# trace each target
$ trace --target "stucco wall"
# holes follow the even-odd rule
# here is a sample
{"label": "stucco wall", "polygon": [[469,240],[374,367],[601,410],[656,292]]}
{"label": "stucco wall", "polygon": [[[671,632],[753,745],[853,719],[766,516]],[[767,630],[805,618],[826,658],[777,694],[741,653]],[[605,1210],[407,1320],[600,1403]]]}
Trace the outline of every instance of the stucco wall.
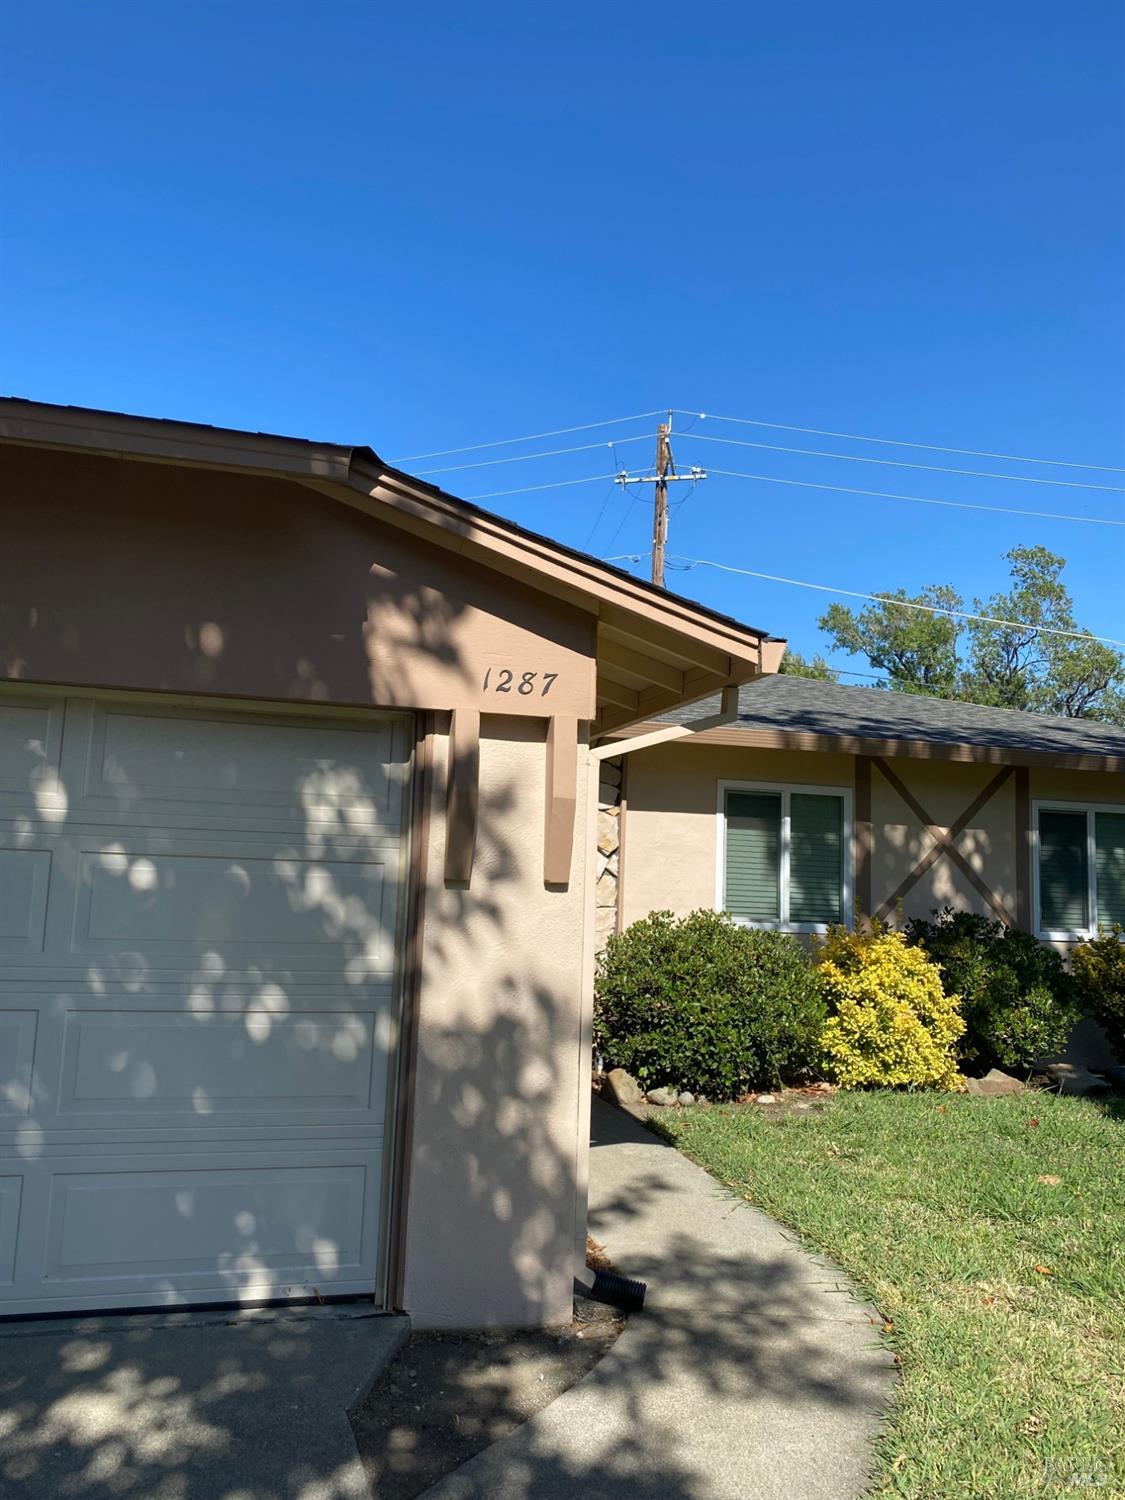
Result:
{"label": "stucco wall", "polygon": [[[412,1166],[408,1216],[406,1304],[418,1326],[518,1325],[569,1319],[574,1259],[579,1064],[586,853],[579,816],[568,888],[544,888],[542,840],[545,755],[543,725],[487,718],[482,725],[480,806],[476,857],[471,888],[446,888],[442,875],[446,738],[437,738],[429,853]],[[579,777],[579,808],[585,807],[585,767]]]}
{"label": "stucco wall", "polygon": [[[829,753],[755,750],[674,742],[629,756],[625,852],[619,895],[624,925],[657,908],[681,913],[715,904],[717,787],[720,780],[770,781],[851,787],[854,782],[854,757]],[[877,767],[872,769],[872,906],[876,911],[896,890],[934,842],[919,819]],[[955,842],[961,853],[1013,918],[1016,913],[1017,851],[1016,796],[1013,776],[993,795]],[[997,766],[894,758],[887,762],[938,826],[949,827],[996,774]],[[974,885],[948,857],[941,856],[901,900],[903,916],[925,915],[946,905],[996,916]],[[1125,776],[1032,768],[1030,775],[1030,797],[1125,804]]]}
{"label": "stucco wall", "polygon": [[594,617],[308,488],[281,480],[0,446],[4,533],[0,556],[0,678],[369,706],[449,708],[478,697],[479,673],[489,651],[504,647],[530,667],[563,669],[554,697],[593,674]]}
{"label": "stucco wall", "polygon": [[[5,537],[0,554],[0,678],[98,688],[388,707],[378,688],[399,670],[394,702],[409,705],[420,672],[430,692],[439,668],[451,682],[478,665],[466,648],[485,619],[498,619],[575,656],[592,674],[593,616],[384,525],[311,490],[277,481],[72,455],[1,450]],[[437,736],[426,896],[416,1099],[406,1247],[406,1301],[420,1325],[536,1324],[569,1318],[586,1143],[579,1129],[580,1039],[587,886],[585,745],[579,746],[578,808],[569,887],[545,889],[543,854],[546,719],[483,716],[478,839],[472,886],[447,889],[443,877],[446,738]]]}
{"label": "stucco wall", "polygon": [[835,755],[811,756],[672,742],[628,757],[626,828],[620,885],[623,924],[627,925],[653,910],[667,909],[679,914],[715,905],[717,788],[720,780],[811,782],[850,787],[853,780],[852,757]]}

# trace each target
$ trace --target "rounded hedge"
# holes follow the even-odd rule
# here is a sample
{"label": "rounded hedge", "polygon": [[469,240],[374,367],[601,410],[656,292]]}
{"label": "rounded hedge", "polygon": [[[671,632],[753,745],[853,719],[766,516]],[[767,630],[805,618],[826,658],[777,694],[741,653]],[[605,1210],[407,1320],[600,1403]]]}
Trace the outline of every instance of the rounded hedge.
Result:
{"label": "rounded hedge", "polygon": [[726,914],[700,910],[678,920],[669,912],[654,912],[611,939],[598,962],[595,1004],[595,1041],[609,1067],[622,1066],[646,1088],[669,1086],[727,1101],[756,1086],[775,1086],[814,1065],[826,1013],[818,979],[797,939],[782,934],[739,927]]}
{"label": "rounded hedge", "polygon": [[983,1070],[994,1067],[1027,1071],[1038,1061],[1061,1054],[1080,1015],[1075,998],[1076,986],[1059,953],[1032,936],[977,914],[944,908],[932,922],[914,918],[907,926],[907,940],[923,949],[940,966],[946,994],[959,994],[967,1028],[957,1048],[963,1062]]}

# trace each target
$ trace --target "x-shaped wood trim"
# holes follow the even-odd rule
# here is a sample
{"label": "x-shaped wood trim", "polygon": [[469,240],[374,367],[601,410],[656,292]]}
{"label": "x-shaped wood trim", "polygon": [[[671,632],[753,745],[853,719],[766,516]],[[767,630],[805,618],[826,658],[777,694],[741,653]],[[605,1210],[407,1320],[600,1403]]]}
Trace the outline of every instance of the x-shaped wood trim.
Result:
{"label": "x-shaped wood trim", "polygon": [[962,872],[1005,925],[1012,926],[1013,916],[972,867],[955,843],[957,838],[1012,774],[1012,766],[1004,767],[986,785],[970,805],[949,828],[938,825],[893,769],[881,758],[873,757],[872,763],[876,766],[934,840],[933,846],[892,894],[883,901],[874,915],[877,920],[885,920],[894,910],[898,903],[943,854]]}

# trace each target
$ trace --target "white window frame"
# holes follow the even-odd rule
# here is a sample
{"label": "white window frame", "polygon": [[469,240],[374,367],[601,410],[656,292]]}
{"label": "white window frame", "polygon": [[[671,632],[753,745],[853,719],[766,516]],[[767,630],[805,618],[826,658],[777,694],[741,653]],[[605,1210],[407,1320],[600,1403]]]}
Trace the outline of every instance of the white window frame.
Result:
{"label": "white window frame", "polygon": [[841,908],[843,925],[850,931],[854,925],[854,898],[853,792],[850,786],[731,780],[719,780],[717,788],[716,836],[716,881],[715,910],[725,912],[726,852],[726,801],[728,792],[757,792],[781,795],[781,816],[779,858],[779,920],[761,920],[732,915],[732,919],[739,925],[756,929],[776,930],[797,934],[822,934],[828,932],[830,923],[789,922],[790,850],[790,806],[793,793],[836,797],[842,802],[842,875]]}
{"label": "white window frame", "polygon": [[[1031,837],[1032,849],[1032,893],[1036,935],[1040,940],[1074,942],[1097,937],[1098,922],[1095,819],[1098,813],[1125,815],[1125,803],[1096,803],[1043,799],[1033,801]],[[1050,929],[1044,926],[1041,906],[1040,843],[1040,814],[1043,810],[1085,814],[1086,821],[1087,901],[1090,923],[1086,928],[1070,930]]]}

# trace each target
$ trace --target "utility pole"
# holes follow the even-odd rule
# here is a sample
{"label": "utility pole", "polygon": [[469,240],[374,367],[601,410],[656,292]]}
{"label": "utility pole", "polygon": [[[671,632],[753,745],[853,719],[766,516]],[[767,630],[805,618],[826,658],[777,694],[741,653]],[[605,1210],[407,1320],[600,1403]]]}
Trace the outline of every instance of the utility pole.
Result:
{"label": "utility pole", "polygon": [[664,588],[665,558],[668,528],[668,482],[695,482],[707,478],[706,470],[694,465],[687,474],[677,474],[671,447],[672,411],[668,412],[668,420],[657,425],[655,471],[652,475],[630,476],[625,470],[615,476],[615,483],[624,487],[633,483],[653,483],[655,487],[651,563],[651,580],[654,585]]}
{"label": "utility pole", "polygon": [[651,580],[656,586],[664,587],[665,557],[668,523],[667,480],[672,464],[669,423],[658,424],[656,451],[652,553],[651,558]]}

